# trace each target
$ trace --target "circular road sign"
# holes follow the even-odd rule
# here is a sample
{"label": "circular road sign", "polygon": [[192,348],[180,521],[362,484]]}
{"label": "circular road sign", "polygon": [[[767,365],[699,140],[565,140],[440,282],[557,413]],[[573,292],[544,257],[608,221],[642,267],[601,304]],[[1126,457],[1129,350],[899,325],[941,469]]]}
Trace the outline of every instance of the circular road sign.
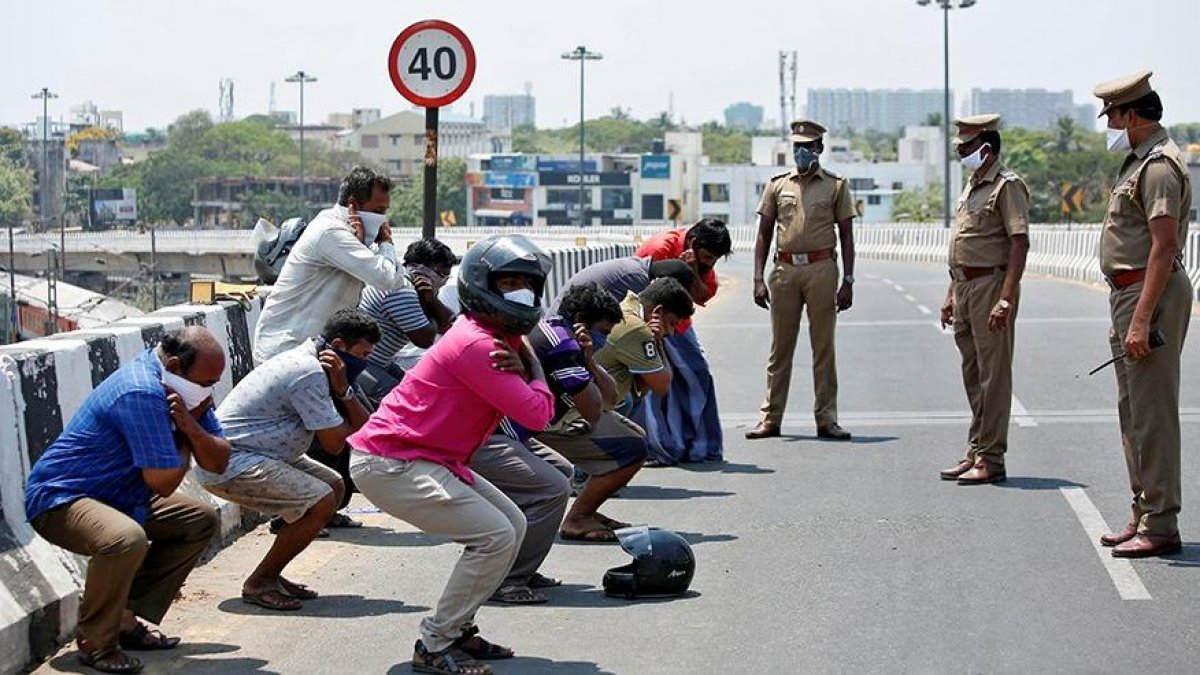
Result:
{"label": "circular road sign", "polygon": [[424,20],[407,27],[395,38],[389,53],[388,69],[393,84],[400,94],[416,105],[431,108],[449,105],[463,95],[472,82],[476,67],[475,54],[470,41],[460,29],[450,23],[439,20]]}

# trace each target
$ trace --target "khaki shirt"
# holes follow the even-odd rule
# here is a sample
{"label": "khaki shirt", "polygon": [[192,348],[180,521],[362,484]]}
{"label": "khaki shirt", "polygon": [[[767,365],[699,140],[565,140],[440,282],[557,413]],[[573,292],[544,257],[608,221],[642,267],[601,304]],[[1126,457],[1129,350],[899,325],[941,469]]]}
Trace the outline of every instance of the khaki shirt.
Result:
{"label": "khaki shirt", "polygon": [[949,264],[953,267],[996,267],[1008,265],[1012,236],[1028,234],[1029,191],[1022,178],[997,160],[988,170],[968,181],[957,203],[956,226],[949,241]]}
{"label": "khaki shirt", "polygon": [[1112,191],[1100,241],[1100,269],[1106,275],[1147,267],[1151,248],[1150,221],[1160,217],[1172,217],[1178,220],[1178,255],[1182,253],[1187,234],[1191,194],[1190,178],[1177,145],[1169,139],[1166,129],[1159,128],[1130,154],[1122,168],[1117,182]]}
{"label": "khaki shirt", "polygon": [[787,172],[773,177],[764,190],[757,213],[766,219],[773,219],[776,224],[776,247],[779,252],[804,253],[834,248],[837,244],[837,221],[853,218],[856,214],[846,180],[822,168],[808,176],[800,176],[798,170],[794,168]]}
{"label": "khaki shirt", "polygon": [[633,392],[636,376],[651,374],[664,370],[663,357],[651,331],[643,318],[643,308],[637,295],[629,290],[621,304],[623,320],[613,328],[603,348],[596,352],[594,357],[596,364],[600,366],[613,378],[618,398],[622,398]]}

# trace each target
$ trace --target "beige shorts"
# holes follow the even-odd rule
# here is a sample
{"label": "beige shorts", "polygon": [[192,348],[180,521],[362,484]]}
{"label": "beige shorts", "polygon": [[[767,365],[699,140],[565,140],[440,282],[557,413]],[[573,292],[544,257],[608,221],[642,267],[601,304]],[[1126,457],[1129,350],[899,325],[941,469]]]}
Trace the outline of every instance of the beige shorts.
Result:
{"label": "beige shorts", "polygon": [[243,472],[228,481],[203,486],[212,494],[268,516],[279,516],[290,524],[303,517],[309,510],[333,491],[332,487],[342,480],[336,472],[304,455],[290,462],[267,458],[254,468]]}

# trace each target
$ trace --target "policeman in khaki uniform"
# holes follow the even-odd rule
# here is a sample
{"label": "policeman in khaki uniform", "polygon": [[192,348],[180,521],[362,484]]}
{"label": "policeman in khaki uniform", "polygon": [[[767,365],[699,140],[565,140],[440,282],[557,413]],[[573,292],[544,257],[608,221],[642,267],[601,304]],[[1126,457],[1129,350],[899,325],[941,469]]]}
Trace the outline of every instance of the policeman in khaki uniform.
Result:
{"label": "policeman in khaki uniform", "polygon": [[954,120],[959,132],[954,141],[964,167],[972,173],[957,203],[956,227],[950,237],[948,261],[951,280],[941,312],[941,326],[953,325],[955,341],[962,358],[962,375],[972,416],[965,456],[955,466],[940,472],[942,479],[969,485],[1000,482],[1006,479],[1005,461],[1012,395],[1012,363],[1019,289],[1029,246],[1028,231],[1029,191],[1022,178],[1001,163],[1000,115],[984,114]]}
{"label": "policeman in khaki uniform", "polygon": [[[825,128],[815,122],[799,119],[790,126],[796,167],[773,177],[765,188],[757,211],[760,216],[755,249],[754,302],[771,311],[772,345],[767,367],[767,392],[758,426],[744,434],[750,439],[779,436],[790,383],[793,359],[802,313],[807,306],[810,344],[813,353],[814,407],[818,438],[848,440],[852,436],[837,424],[837,382],[834,341],[837,312],[851,307],[855,256],[851,223],[856,214],[847,181],[819,166]],[[764,268],[773,237],[777,237],[773,269],[764,283]],[[836,251],[840,239],[844,275],[840,288]]]}
{"label": "policeman in khaki uniform", "polygon": [[[1100,242],[1100,267],[1110,286],[1111,348],[1114,356],[1125,355],[1116,362],[1119,419],[1132,495],[1131,518],[1122,531],[1101,537],[1101,544],[1113,547],[1114,557],[1144,557],[1174,553],[1182,550],[1176,519],[1181,506],[1179,393],[1181,356],[1190,316],[1193,291],[1180,260],[1187,232],[1191,190],[1188,171],[1179,150],[1160,123],[1164,105],[1149,83],[1150,71],[1098,84],[1093,93],[1103,101],[1101,116],[1107,116],[1108,148],[1115,152],[1128,153],[1111,194]],[[1163,339],[1162,347],[1151,347],[1151,332]]]}

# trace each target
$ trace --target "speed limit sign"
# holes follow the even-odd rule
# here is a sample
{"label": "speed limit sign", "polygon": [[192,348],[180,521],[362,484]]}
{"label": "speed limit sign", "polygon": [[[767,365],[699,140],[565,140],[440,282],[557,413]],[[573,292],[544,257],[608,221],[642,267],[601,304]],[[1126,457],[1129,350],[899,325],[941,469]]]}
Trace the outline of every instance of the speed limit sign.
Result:
{"label": "speed limit sign", "polygon": [[416,105],[428,108],[447,106],[462,96],[472,83],[476,67],[475,55],[471,42],[459,28],[443,20],[427,20],[415,23],[402,31],[395,39],[390,50],[388,68],[393,84],[400,94]]}

